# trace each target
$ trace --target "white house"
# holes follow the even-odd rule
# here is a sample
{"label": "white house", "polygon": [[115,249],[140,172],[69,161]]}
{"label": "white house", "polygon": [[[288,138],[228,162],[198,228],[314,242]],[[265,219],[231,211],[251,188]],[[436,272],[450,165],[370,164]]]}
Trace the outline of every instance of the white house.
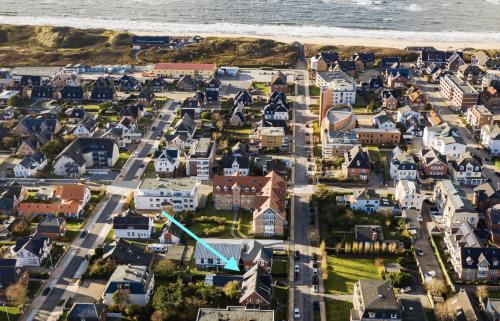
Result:
{"label": "white house", "polygon": [[466,196],[464,191],[462,189],[458,190],[456,189],[451,180],[442,180],[435,183],[433,196],[434,202],[440,213],[442,214],[446,227],[458,227],[462,222],[467,222],[476,228],[479,219],[478,214],[473,206]]}
{"label": "white house", "polygon": [[38,171],[43,170],[47,164],[47,158],[39,151],[35,153],[27,156],[18,164],[13,168],[15,177],[21,178],[34,177]]}
{"label": "white house", "polygon": [[161,174],[168,174],[172,173],[179,167],[180,161],[180,150],[171,148],[165,148],[167,149],[157,151],[154,156],[154,162],[155,172]]}
{"label": "white house", "polygon": [[115,164],[119,157],[119,152],[118,145],[112,139],[91,137],[80,137],[75,140],[62,151],[56,158],[54,164],[54,174],[60,176],[78,176],[85,173],[87,167],[111,167]]}
{"label": "white house", "polygon": [[322,95],[332,95],[328,99],[328,101],[331,101],[332,105],[343,104],[349,104],[351,105],[355,103],[356,93],[356,84],[354,80],[344,72],[343,72],[338,63],[332,71],[318,72],[316,78],[316,85],[322,89],[323,91]]}
{"label": "white house", "polygon": [[450,162],[451,172],[453,178],[456,184],[474,185],[475,186],[479,185],[483,183],[487,180],[482,171],[481,165],[478,160],[477,160],[471,156],[470,152],[467,152],[458,158],[453,160]]}
{"label": "white house", "polygon": [[390,162],[390,174],[391,178],[395,181],[404,180],[417,180],[417,167],[415,162],[412,156],[407,154],[397,146],[392,152]]}
{"label": "white house", "polygon": [[486,125],[481,128],[480,139],[483,146],[489,150],[492,155],[500,155],[500,127],[497,125]]}
{"label": "white house", "polygon": [[144,179],[137,189],[134,194],[136,208],[140,210],[158,210],[168,205],[172,207],[175,212],[188,211],[194,211],[198,207],[201,182],[195,178],[182,178],[160,179]]}
{"label": "white house", "polygon": [[149,239],[154,231],[154,227],[153,218],[146,216],[141,215],[131,210],[130,210],[120,215],[113,217],[113,227],[115,238],[132,239]]}
{"label": "white house", "polygon": [[29,236],[31,237],[24,237],[16,240],[16,244],[11,247],[11,252],[17,260],[16,265],[17,267],[30,266],[41,266],[43,260],[49,256],[52,246],[50,239],[46,238],[36,238]]}
{"label": "white house", "polygon": [[408,119],[413,118],[417,120],[421,120],[422,116],[418,111],[415,111],[408,106],[404,106],[400,108],[399,108],[397,112],[396,122],[405,124],[406,123]]}
{"label": "white house", "polygon": [[264,119],[271,120],[283,120],[288,121],[289,119],[289,110],[287,106],[286,106],[280,101],[279,103],[275,103],[267,105],[264,109],[263,111],[264,117]]}
{"label": "white house", "polygon": [[352,210],[357,211],[362,211],[368,213],[374,213],[379,209],[380,205],[380,196],[376,194],[373,190],[362,189],[360,190],[356,190],[353,194],[349,196],[349,205]]}
{"label": "white house", "polygon": [[119,147],[124,147],[128,144],[133,143],[139,143],[142,137],[142,133],[138,129],[136,123],[132,121],[128,118],[123,118],[120,122],[110,129],[104,133],[102,137],[107,138],[113,139],[117,143]]}
{"label": "white house", "polygon": [[237,152],[235,153],[231,152],[226,155],[223,162],[223,168],[224,176],[233,176],[237,174],[243,176],[248,176],[249,172],[249,166],[250,162],[248,157],[245,155]]}
{"label": "white house", "polygon": [[159,238],[160,244],[164,244],[168,243],[175,244],[179,244],[180,241],[183,233],[182,229],[179,226],[168,221],[163,228]]}
{"label": "white house", "polygon": [[128,290],[128,300],[130,305],[143,306],[147,305],[151,297],[155,285],[154,275],[147,266],[133,265],[118,265],[107,283],[102,295],[103,303],[107,305],[114,305],[113,295],[117,290],[124,289]]}
{"label": "white house", "polygon": [[395,198],[399,205],[401,209],[411,208],[421,210],[422,204],[422,196],[417,187],[414,181],[406,180],[399,180],[396,185],[395,194]]}
{"label": "white house", "polygon": [[91,137],[96,132],[98,128],[97,123],[97,118],[91,115],[86,115],[76,126],[72,132],[75,136],[80,137]]}
{"label": "white house", "polygon": [[390,116],[388,116],[386,112],[374,117],[373,120],[373,125],[380,129],[384,129],[391,130],[396,129],[396,125],[393,121]]}

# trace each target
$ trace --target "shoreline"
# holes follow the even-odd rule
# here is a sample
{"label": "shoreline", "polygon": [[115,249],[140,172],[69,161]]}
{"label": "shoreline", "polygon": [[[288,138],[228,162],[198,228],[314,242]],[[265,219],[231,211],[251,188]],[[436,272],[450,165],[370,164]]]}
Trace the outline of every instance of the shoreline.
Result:
{"label": "shoreline", "polygon": [[[432,46],[440,50],[453,49],[462,49],[469,48],[491,50],[500,50],[500,35],[495,33],[485,34],[471,32],[467,33],[461,32],[433,32],[374,30],[343,29],[334,27],[290,26],[272,26],[266,25],[258,26],[239,24],[181,24],[171,23],[159,24],[155,23],[147,24],[143,22],[132,22],[127,25],[111,20],[99,21],[92,19],[71,19],[63,20],[38,18],[22,20],[12,19],[5,19],[0,24],[41,26],[69,27],[83,29],[101,29],[119,31],[124,31],[140,35],[168,35],[174,37],[187,37],[197,35],[205,37],[233,38],[267,39],[287,43],[297,42],[314,45],[356,46],[403,49],[409,46]],[[443,39],[465,39],[463,40],[441,41]],[[472,39],[485,39],[486,41],[476,41]],[[228,33],[227,30],[235,30]]]}
{"label": "shoreline", "polygon": [[[188,37],[198,35],[204,37],[229,38],[238,38],[261,39],[273,40],[278,42],[289,43],[298,42],[311,45],[318,45],[325,46],[329,45],[336,46],[359,46],[377,48],[385,48],[404,49],[411,46],[416,47],[431,46],[440,50],[453,50],[469,48],[480,50],[500,50],[500,43],[489,43],[477,42],[473,43],[455,42],[418,41],[394,39],[385,39],[354,37],[346,37],[342,36],[336,37],[303,37],[281,36],[276,35],[274,36],[243,34],[217,33],[200,33],[196,34],[184,34],[179,36]],[[157,32],[138,32],[128,31],[138,35],[165,35],[165,33]]]}

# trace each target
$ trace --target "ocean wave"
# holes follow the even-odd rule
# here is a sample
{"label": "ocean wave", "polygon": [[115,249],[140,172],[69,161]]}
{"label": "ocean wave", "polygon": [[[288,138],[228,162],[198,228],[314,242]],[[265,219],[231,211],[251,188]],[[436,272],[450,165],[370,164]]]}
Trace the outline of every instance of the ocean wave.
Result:
{"label": "ocean wave", "polygon": [[500,0],[484,0],[489,3],[498,5],[500,4]]}
{"label": "ocean wave", "polygon": [[22,25],[30,24],[37,25],[69,26],[79,28],[98,28],[124,30],[135,32],[148,32],[163,33],[176,36],[202,34],[217,35],[245,35],[257,37],[261,36],[276,37],[295,37],[299,39],[308,37],[317,38],[333,38],[337,37],[371,39],[416,41],[489,43],[500,43],[500,32],[475,32],[453,31],[427,32],[416,31],[361,29],[333,27],[327,26],[285,25],[259,25],[226,23],[200,24],[166,23],[137,20],[112,20],[72,17],[36,17],[0,15],[0,19],[2,23]]}
{"label": "ocean wave", "polygon": [[407,11],[414,12],[423,11],[423,8],[419,5],[415,3],[412,4],[404,8]]}

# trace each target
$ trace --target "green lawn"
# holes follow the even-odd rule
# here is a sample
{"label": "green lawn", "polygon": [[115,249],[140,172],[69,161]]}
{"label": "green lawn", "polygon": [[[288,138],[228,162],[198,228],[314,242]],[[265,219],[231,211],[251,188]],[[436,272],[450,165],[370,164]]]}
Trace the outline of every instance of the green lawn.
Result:
{"label": "green lawn", "polygon": [[320,128],[319,121],[316,121],[316,120],[312,122],[313,130],[313,135],[315,136],[319,136],[320,134]]}
{"label": "green lawn", "polygon": [[253,219],[252,213],[245,211],[241,211],[238,213],[239,227],[238,232],[240,236],[245,238],[252,234],[252,217]]}
{"label": "green lawn", "polygon": [[97,111],[97,113],[100,109],[99,105],[91,104],[89,105],[84,105],[82,106],[85,111]]}
{"label": "green lawn", "polygon": [[[1,306],[0,307],[0,321],[14,321],[18,319],[21,313],[21,312],[18,307],[11,307],[5,306],[7,307]],[[8,313],[8,318],[7,316]]]}
{"label": "green lawn", "polygon": [[263,82],[255,82],[254,81],[253,86],[255,89],[256,90],[261,91],[263,95],[268,96],[270,93],[270,88],[267,83]]}
{"label": "green lawn", "polygon": [[321,145],[318,144],[313,147],[313,153],[314,157],[316,157],[321,158],[322,156],[322,149]]}
{"label": "green lawn", "polygon": [[111,229],[105,239],[106,244],[107,243],[110,243],[114,241],[114,231],[115,230]]}
{"label": "green lawn", "polygon": [[500,172],[500,160],[496,160],[495,163],[495,167],[496,171]]}
{"label": "green lawn", "polygon": [[[361,279],[381,279],[377,269],[374,264],[376,258],[362,258],[354,256],[328,256],[327,259],[329,275],[327,280],[325,282],[325,287],[326,293],[335,294],[351,294],[353,290],[353,284]],[[384,262],[391,262],[394,260],[388,259],[384,259]]]}
{"label": "green lawn", "polygon": [[492,298],[496,299],[500,299],[500,291],[489,291],[489,297]]}
{"label": "green lawn", "polygon": [[367,148],[370,159],[373,162],[377,162],[381,160],[381,156],[379,150],[379,148],[375,146],[368,146]]}
{"label": "green lawn", "polygon": [[272,307],[275,311],[275,320],[287,320],[288,316],[288,301],[289,291],[288,287],[273,286],[273,292]]}
{"label": "green lawn", "polygon": [[123,168],[123,167],[130,156],[132,154],[128,151],[124,151],[126,152],[120,152],[119,157],[119,158],[116,162],[114,166],[115,169],[119,169]]}
{"label": "green lawn", "polygon": [[156,178],[156,174],[155,170],[154,161],[150,161],[152,162],[149,162],[142,176],[142,178]]}
{"label": "green lawn", "polygon": [[[233,223],[234,211],[217,210],[211,207],[206,207],[201,210],[196,212],[196,217],[205,216],[214,216],[223,217],[227,220],[224,225],[225,228],[221,233],[214,235],[209,236],[211,237],[228,238],[232,238],[231,232],[231,228]],[[203,230],[207,228],[213,228],[218,226],[218,224],[205,222],[199,222],[195,223],[189,227],[191,231],[195,234],[199,236],[203,236]]]}
{"label": "green lawn", "polygon": [[229,134],[229,135],[248,136],[251,134],[252,134],[252,128],[250,127],[243,127],[239,128],[224,128],[224,132]]}
{"label": "green lawn", "polygon": [[326,312],[327,320],[330,321],[342,321],[349,320],[350,313],[350,309],[353,307],[352,303],[347,301],[333,300],[326,300]]}
{"label": "green lawn", "polygon": [[309,95],[312,96],[319,96],[320,94],[320,88],[314,85],[309,85]]}
{"label": "green lawn", "polygon": [[272,269],[271,273],[273,276],[274,277],[287,277],[289,268],[289,262],[285,260],[273,260]]}
{"label": "green lawn", "polygon": [[66,232],[64,236],[66,238],[70,241],[75,239],[79,234],[83,224],[83,221],[68,221],[67,224],[67,228]]}

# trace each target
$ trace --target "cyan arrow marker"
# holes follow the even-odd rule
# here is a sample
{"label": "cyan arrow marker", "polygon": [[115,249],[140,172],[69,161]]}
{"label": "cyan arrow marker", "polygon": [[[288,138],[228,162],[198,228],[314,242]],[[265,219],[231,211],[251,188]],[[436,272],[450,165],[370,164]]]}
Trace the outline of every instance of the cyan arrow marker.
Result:
{"label": "cyan arrow marker", "polygon": [[162,210],[162,214],[168,219],[179,227],[185,232],[215,255],[226,263],[224,269],[236,271],[240,271],[237,263],[234,257],[228,259],[221,254],[208,244],[204,240],[200,238],[166,212]]}

